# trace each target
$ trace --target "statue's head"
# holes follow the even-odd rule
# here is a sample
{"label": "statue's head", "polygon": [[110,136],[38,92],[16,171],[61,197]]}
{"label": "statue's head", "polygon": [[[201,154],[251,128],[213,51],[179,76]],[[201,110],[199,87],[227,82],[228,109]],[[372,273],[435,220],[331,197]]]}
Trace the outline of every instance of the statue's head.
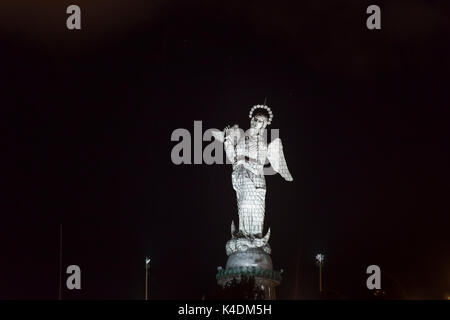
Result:
{"label": "statue's head", "polygon": [[264,105],[257,105],[252,107],[249,114],[250,122],[250,126],[252,129],[256,129],[261,130],[266,128],[271,122],[273,118],[273,114],[271,110],[268,106]]}
{"label": "statue's head", "polygon": [[250,121],[250,127],[254,129],[265,129],[267,125],[269,117],[265,114],[263,112],[259,112],[259,113],[254,114]]}

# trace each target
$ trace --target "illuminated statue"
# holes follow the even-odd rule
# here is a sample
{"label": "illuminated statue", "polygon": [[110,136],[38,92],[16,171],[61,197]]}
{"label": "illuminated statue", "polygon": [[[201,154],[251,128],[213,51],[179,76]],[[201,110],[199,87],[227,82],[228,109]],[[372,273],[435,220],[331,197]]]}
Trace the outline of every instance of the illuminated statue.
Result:
{"label": "illuminated statue", "polygon": [[252,248],[260,248],[267,253],[271,252],[268,242],[270,235],[270,228],[263,238],[263,229],[265,210],[265,201],[266,187],[264,173],[264,165],[267,159],[275,171],[288,181],[293,180],[286,163],[281,140],[277,137],[268,146],[265,141],[265,129],[272,122],[273,116],[272,110],[267,105],[257,105],[252,107],[249,114],[251,128],[244,133],[236,124],[232,127],[227,126],[223,131],[212,132],[215,138],[224,143],[227,158],[231,161],[233,167],[232,178],[232,185],[236,192],[239,217],[239,229],[235,230],[234,221],[231,226],[232,239],[227,242],[226,249],[228,255],[238,252],[243,252]]}

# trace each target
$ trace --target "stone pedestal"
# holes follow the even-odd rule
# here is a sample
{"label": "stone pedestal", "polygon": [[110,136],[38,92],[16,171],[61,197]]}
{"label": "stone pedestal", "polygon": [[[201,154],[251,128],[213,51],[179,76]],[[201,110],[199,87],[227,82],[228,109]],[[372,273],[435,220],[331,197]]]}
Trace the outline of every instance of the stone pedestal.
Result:
{"label": "stone pedestal", "polygon": [[277,271],[273,270],[273,265],[270,255],[261,248],[250,248],[244,251],[238,251],[229,255],[225,269],[219,269],[216,278],[219,285],[224,287],[229,283],[236,279],[238,283],[245,278],[253,277],[255,280],[255,285],[264,291],[264,300],[275,300],[275,287],[281,283],[281,273]]}

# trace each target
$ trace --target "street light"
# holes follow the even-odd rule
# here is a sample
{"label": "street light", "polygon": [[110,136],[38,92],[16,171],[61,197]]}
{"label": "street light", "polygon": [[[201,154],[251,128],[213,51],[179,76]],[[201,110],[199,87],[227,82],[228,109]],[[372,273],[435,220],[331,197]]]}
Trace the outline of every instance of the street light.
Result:
{"label": "street light", "polygon": [[319,267],[319,287],[321,293],[322,291],[322,268],[324,264],[324,255],[319,253],[319,254],[316,255],[316,263]]}
{"label": "street light", "polygon": [[146,271],[145,282],[145,300],[148,300],[148,272],[150,265],[150,263],[151,259],[147,257],[145,259],[145,267]]}

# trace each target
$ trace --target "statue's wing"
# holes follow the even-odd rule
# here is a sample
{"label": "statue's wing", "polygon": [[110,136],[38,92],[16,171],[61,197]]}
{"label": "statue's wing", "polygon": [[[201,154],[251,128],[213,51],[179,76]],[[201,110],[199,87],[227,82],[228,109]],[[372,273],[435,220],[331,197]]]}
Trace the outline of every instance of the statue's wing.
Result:
{"label": "statue's wing", "polygon": [[219,130],[212,130],[211,132],[215,139],[221,142],[224,142],[224,132]]}
{"label": "statue's wing", "polygon": [[268,146],[268,152],[267,156],[270,163],[273,169],[282,176],[285,180],[289,181],[293,181],[293,178],[290,173],[288,169],[286,161],[284,156],[282,143],[280,138],[275,138]]}

